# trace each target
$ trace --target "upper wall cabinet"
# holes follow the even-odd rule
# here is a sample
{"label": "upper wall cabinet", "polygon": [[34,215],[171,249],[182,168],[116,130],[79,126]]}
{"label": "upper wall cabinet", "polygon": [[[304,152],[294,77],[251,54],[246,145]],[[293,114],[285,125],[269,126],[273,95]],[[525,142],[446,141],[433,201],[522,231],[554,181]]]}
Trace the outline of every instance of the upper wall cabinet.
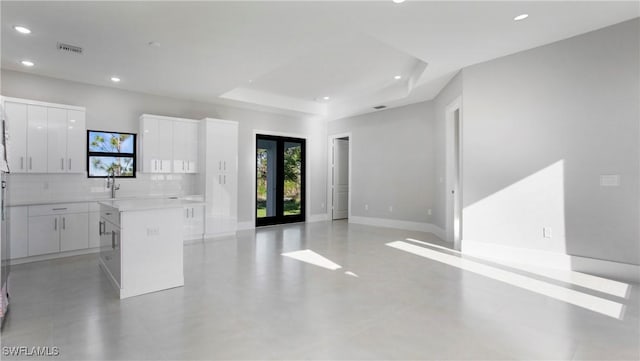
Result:
{"label": "upper wall cabinet", "polygon": [[8,161],[11,172],[20,173],[83,173],[86,169],[85,159],[86,133],[85,108],[72,106],[48,103],[23,99],[4,97],[2,101],[5,109],[9,139]]}
{"label": "upper wall cabinet", "polygon": [[148,173],[197,173],[198,135],[198,121],[186,119],[144,114],[140,118],[140,152],[141,156],[140,171]]}

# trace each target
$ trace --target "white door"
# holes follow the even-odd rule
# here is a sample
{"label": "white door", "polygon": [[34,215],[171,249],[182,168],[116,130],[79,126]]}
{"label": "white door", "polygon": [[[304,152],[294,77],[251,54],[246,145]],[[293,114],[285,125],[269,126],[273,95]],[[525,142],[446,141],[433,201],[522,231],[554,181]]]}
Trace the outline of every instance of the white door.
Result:
{"label": "white door", "polygon": [[27,142],[27,168],[28,172],[37,173],[47,173],[47,151],[47,108],[42,106],[28,105],[27,110],[28,127]]}
{"label": "white door", "polygon": [[85,112],[76,110],[67,110],[67,151],[66,168],[68,172],[75,173],[81,173],[85,171],[86,157],[86,125]]}
{"label": "white door", "polygon": [[48,165],[47,169],[49,173],[62,173],[66,172],[67,123],[67,110],[58,108],[47,108],[47,161]]}
{"label": "white door", "polygon": [[334,139],[333,144],[333,205],[332,220],[348,218],[349,182],[349,140],[344,138],[340,139]]}
{"label": "white door", "polygon": [[27,118],[27,106],[28,105],[10,102],[5,102],[5,111],[7,119],[7,130],[9,135],[8,160],[11,173],[20,173],[27,172],[28,167],[27,150],[27,127],[28,123]]}
{"label": "white door", "polygon": [[446,112],[446,197],[447,241],[452,242],[455,249],[460,250],[462,237],[462,215],[461,180],[462,176],[461,153],[461,130],[462,124],[461,103],[459,99],[448,106]]}

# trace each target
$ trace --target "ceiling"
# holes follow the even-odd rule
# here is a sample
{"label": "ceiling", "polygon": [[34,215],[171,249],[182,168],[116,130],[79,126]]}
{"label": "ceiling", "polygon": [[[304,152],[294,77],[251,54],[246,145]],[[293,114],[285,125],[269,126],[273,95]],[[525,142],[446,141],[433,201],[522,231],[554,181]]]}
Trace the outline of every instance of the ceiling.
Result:
{"label": "ceiling", "polygon": [[[377,1],[193,2],[175,1],[151,2],[54,2],[1,2],[2,30],[2,68],[75,81],[197,101],[231,104],[332,119],[372,111],[377,104],[393,107],[432,99],[458,70],[467,66],[563,39],[640,16],[640,4],[636,1],[616,2],[612,1],[594,2],[557,1],[547,2],[504,1],[438,2],[409,0],[400,4],[381,0]],[[80,46],[84,49],[82,56],[58,51],[55,45],[59,42]],[[24,25],[33,31],[23,36],[12,29],[16,25]],[[24,59],[32,60],[36,65],[28,69],[19,63]],[[512,19],[523,12],[530,18],[517,22]],[[109,81],[114,74],[123,79],[117,84]]]}

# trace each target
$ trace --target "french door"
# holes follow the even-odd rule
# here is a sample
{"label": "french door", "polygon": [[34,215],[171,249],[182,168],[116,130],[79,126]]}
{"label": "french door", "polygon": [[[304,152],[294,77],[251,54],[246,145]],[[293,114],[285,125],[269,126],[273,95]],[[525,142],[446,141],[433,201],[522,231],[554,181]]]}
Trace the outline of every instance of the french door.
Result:
{"label": "french door", "polygon": [[305,221],[305,139],[264,135],[256,135],[256,226],[272,225],[276,224]]}

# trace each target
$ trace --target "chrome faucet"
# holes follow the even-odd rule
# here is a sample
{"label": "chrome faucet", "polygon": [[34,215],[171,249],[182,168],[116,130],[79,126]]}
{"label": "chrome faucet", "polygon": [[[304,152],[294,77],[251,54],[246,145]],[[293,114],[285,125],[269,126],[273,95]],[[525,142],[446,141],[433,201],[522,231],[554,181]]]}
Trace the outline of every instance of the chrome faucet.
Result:
{"label": "chrome faucet", "polygon": [[111,189],[111,198],[114,199],[116,198],[116,191],[120,189],[120,184],[116,185],[115,182],[115,172],[112,170],[110,170],[107,179],[107,185],[106,185],[108,189]]}

